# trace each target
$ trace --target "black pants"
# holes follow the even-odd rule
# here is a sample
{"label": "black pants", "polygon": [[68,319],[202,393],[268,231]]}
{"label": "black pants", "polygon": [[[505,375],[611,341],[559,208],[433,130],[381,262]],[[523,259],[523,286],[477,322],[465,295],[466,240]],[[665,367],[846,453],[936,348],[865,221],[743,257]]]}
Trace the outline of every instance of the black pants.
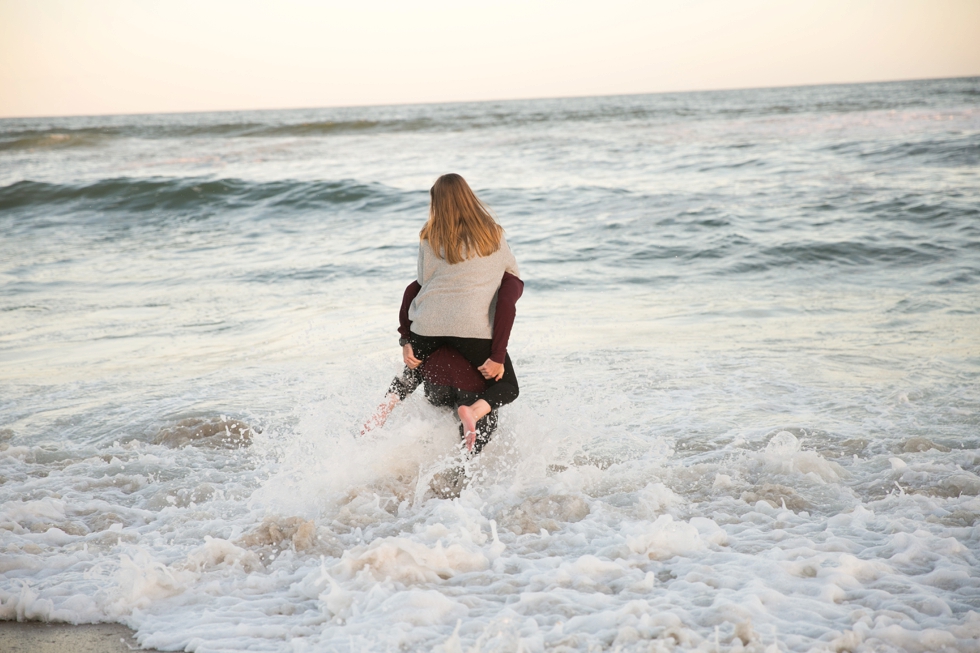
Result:
{"label": "black pants", "polygon": [[[444,344],[456,349],[473,367],[478,368],[489,359],[491,352],[491,339],[451,337],[437,337],[421,336],[411,331],[411,340],[414,356],[423,361]],[[476,395],[474,401],[484,398],[493,410],[512,402],[519,396],[519,386],[509,354],[505,357],[503,377],[498,381],[493,379],[486,379],[487,389],[480,395]]]}
{"label": "black pants", "polygon": [[[420,367],[413,370],[405,366],[403,374],[394,378],[388,390],[389,394],[397,394],[402,401],[415,391],[420,384],[424,384],[424,392],[427,399],[433,405],[442,407],[457,408],[462,405],[470,405],[479,399],[480,395],[476,393],[449,386],[432,384],[425,381]],[[494,409],[475,423],[477,435],[472,453],[477,455],[489,443],[498,425],[497,409]],[[459,424],[459,439],[464,440],[464,432],[463,425]]]}

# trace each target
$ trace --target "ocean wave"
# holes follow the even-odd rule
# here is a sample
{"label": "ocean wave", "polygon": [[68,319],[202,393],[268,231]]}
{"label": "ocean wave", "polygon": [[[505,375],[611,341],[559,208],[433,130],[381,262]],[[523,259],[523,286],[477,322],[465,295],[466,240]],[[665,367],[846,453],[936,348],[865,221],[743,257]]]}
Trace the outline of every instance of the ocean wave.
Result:
{"label": "ocean wave", "polygon": [[601,97],[574,107],[557,108],[548,100],[502,103],[496,106],[474,107],[472,111],[449,112],[434,110],[425,115],[409,115],[404,117],[372,118],[370,110],[364,110],[365,117],[347,120],[321,119],[297,121],[286,112],[279,112],[267,122],[224,121],[221,114],[178,122],[155,123],[149,116],[120,124],[83,126],[67,126],[19,129],[0,123],[0,151],[38,150],[59,147],[97,147],[119,139],[143,139],[147,140],[213,138],[314,138],[366,133],[454,132],[517,127],[542,124],[641,122],[657,124],[665,121],[745,118],[816,111],[837,112],[869,110],[862,102],[828,105],[748,103],[738,106],[720,107],[706,98],[637,96],[637,104],[608,103]]}
{"label": "ocean wave", "polygon": [[903,163],[913,158],[928,165],[955,167],[980,166],[980,137],[975,134],[964,134],[941,139],[910,141],[883,144],[875,142],[861,141],[851,141],[839,142],[826,146],[824,150],[838,155],[851,156],[870,161],[877,161],[891,163]]}
{"label": "ocean wave", "polygon": [[857,241],[798,241],[766,246],[758,239],[737,235],[728,235],[709,242],[668,245],[648,245],[617,256],[617,248],[595,248],[578,254],[579,259],[603,262],[631,279],[637,269],[648,269],[652,264],[667,263],[683,267],[695,266],[704,273],[723,276],[734,274],[775,273],[790,270],[805,270],[817,267],[842,269],[853,268],[896,268],[921,266],[964,254],[940,244],[923,240],[902,244],[894,242],[873,243]]}
{"label": "ocean wave", "polygon": [[9,132],[0,136],[0,151],[49,149],[73,147],[89,147],[96,146],[113,136],[112,132],[101,129],[72,129],[62,130],[46,129],[44,130],[26,130],[14,132]]}
{"label": "ocean wave", "polygon": [[893,267],[913,267],[935,262],[953,252],[936,244],[922,242],[903,246],[894,244],[877,244],[855,241],[839,241],[835,242],[797,242],[755,249],[739,260],[730,271],[741,272],[773,271],[805,268],[816,265],[830,265],[838,267],[880,266]]}
{"label": "ocean wave", "polygon": [[438,123],[430,119],[421,118],[402,120],[362,120],[340,121],[319,121],[281,125],[269,125],[245,135],[270,137],[283,136],[315,136],[368,131],[402,132],[421,131],[438,128]]}
{"label": "ocean wave", "polygon": [[94,210],[99,211],[145,212],[149,211],[190,212],[219,209],[243,209],[259,207],[274,207],[300,211],[340,205],[376,209],[406,200],[406,193],[377,183],[365,184],[352,180],[330,181],[295,181],[253,182],[239,179],[131,178],[103,179],[89,184],[57,184],[25,180],[0,188],[0,211],[30,211],[35,208],[43,208],[47,214],[53,210],[74,211]]}
{"label": "ocean wave", "polygon": [[[452,132],[539,125],[626,123],[660,124],[665,122],[777,117],[799,114],[839,114],[928,108],[935,106],[935,98],[941,98],[946,108],[951,98],[962,106],[976,107],[980,78],[918,82],[654,94],[642,95],[529,100],[346,109],[289,110],[196,114],[0,120],[0,151],[19,151],[63,147],[100,146],[118,139],[261,138],[315,138],[372,133]],[[966,152],[967,162],[977,160],[975,145]]]}
{"label": "ocean wave", "polygon": [[880,220],[886,222],[904,222],[936,230],[936,236],[940,235],[939,230],[945,230],[945,237],[954,237],[964,244],[976,241],[980,233],[975,224],[980,215],[980,208],[958,197],[925,197],[913,192],[900,196],[863,202],[855,207],[857,212],[866,216],[871,220]]}
{"label": "ocean wave", "polygon": [[879,157],[886,160],[904,161],[910,158],[922,158],[928,164],[956,167],[980,166],[980,138],[975,135],[971,137],[949,140],[898,143],[872,152],[861,154],[867,157]]}
{"label": "ocean wave", "polygon": [[143,139],[230,138],[311,137],[375,131],[387,132],[417,131],[440,128],[438,124],[428,118],[401,120],[321,120],[294,123],[222,122],[191,124],[154,124],[141,121],[123,125],[68,128],[22,129],[0,130],[0,151],[33,150],[44,148],[63,147],[98,146],[116,139],[132,138]]}

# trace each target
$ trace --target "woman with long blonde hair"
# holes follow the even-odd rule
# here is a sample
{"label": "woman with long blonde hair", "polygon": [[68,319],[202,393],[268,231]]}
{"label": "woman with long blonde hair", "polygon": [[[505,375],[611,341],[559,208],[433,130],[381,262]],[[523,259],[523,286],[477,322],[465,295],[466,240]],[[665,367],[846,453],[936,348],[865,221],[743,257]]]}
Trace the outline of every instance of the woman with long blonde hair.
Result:
{"label": "woman with long blonde hair", "polygon": [[[486,380],[486,389],[470,404],[459,405],[457,409],[467,450],[472,451],[479,434],[479,425],[493,411],[517,398],[519,391],[516,375],[506,350],[515,313],[515,304],[523,290],[516,261],[505,240],[502,228],[460,175],[447,174],[438,178],[430,190],[430,207],[428,220],[420,233],[417,278],[404,292],[399,329],[406,377],[418,374],[424,361],[441,347],[448,346],[457,350]],[[397,378],[386,401],[365,428],[380,426],[399,398]]]}

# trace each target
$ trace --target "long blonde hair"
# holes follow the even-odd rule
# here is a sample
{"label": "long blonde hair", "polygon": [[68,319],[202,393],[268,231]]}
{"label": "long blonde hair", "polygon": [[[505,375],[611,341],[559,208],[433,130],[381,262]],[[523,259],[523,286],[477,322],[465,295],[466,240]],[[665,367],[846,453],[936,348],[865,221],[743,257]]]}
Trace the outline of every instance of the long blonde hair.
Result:
{"label": "long blonde hair", "polygon": [[497,223],[489,210],[476,196],[462,177],[458,174],[450,173],[439,177],[430,190],[430,208],[428,221],[420,232],[420,240],[427,240],[435,253],[450,264],[458,263],[475,255],[481,257],[491,255],[499,249],[503,228]]}

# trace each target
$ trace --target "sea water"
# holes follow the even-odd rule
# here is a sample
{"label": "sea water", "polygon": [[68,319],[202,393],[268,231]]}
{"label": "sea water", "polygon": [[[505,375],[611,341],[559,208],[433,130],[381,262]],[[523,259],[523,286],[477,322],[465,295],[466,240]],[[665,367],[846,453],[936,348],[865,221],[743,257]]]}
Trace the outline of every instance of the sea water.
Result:
{"label": "sea water", "polygon": [[[288,111],[0,120],[0,619],[126,623],[144,646],[177,651],[980,651],[980,78],[917,82],[591,98]],[[463,174],[505,227],[526,284],[509,347],[522,388],[457,498],[440,498],[431,481],[460,462],[454,416],[416,396],[399,406],[384,429],[358,436],[401,363],[396,321],[402,290],[411,281],[431,183],[446,171]]]}

